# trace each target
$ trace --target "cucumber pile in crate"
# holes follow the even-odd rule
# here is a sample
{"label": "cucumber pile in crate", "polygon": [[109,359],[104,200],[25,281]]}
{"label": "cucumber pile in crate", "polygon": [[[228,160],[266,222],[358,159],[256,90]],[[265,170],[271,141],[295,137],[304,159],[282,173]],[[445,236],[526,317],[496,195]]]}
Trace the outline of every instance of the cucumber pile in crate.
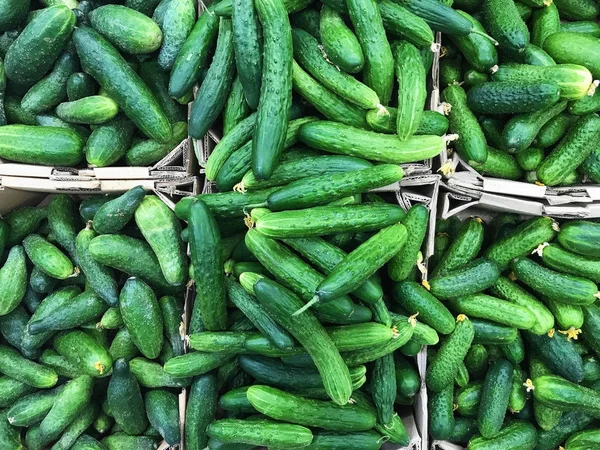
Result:
{"label": "cucumber pile in crate", "polygon": [[452,145],[462,159],[483,175],[553,186],[564,186],[580,184],[585,181],[600,183],[600,119],[596,113],[600,110],[600,92],[596,92],[600,70],[600,27],[596,22],[600,8],[594,0],[562,0],[552,1],[530,0],[463,0],[442,2],[453,6],[461,17],[481,32],[487,31],[496,42],[474,33],[467,36],[442,36],[442,57],[440,61],[440,87],[443,91],[442,98],[448,105],[451,132],[460,136]]}
{"label": "cucumber pile in crate", "polygon": [[136,450],[155,449],[161,441],[177,446],[181,441],[178,394],[192,379],[173,377],[164,371],[164,363],[184,353],[184,342],[181,334],[184,290],[187,279],[187,262],[179,221],[171,210],[156,196],[147,196],[143,188],[136,187],[119,197],[97,196],[78,201],[68,195],[57,195],[44,207],[21,206],[0,219],[0,314],[0,448],[8,450],[69,450]]}
{"label": "cucumber pile in crate", "polygon": [[436,255],[429,260],[430,277],[423,285],[404,282],[397,287],[398,302],[411,313],[419,313],[418,318],[444,335],[437,347],[429,347],[426,377],[429,400],[429,429],[433,438],[467,446],[472,450],[552,450],[560,445],[566,450],[594,449],[600,447],[600,431],[595,420],[600,414],[600,374],[597,353],[600,349],[600,314],[598,284],[600,280],[600,222],[581,220],[557,222],[547,216],[521,220],[516,215],[497,215],[488,225],[476,216],[462,222],[455,217],[437,222]]}
{"label": "cucumber pile in crate", "polygon": [[[175,213],[189,224],[182,234],[189,244],[191,258],[190,273],[196,292],[187,341],[193,351],[166,362],[165,371],[173,376],[193,377],[186,415],[186,444],[188,449],[251,449],[257,446],[276,448],[332,449],[347,447],[368,450],[381,448],[387,441],[396,447],[409,445],[410,437],[397,412],[410,407],[422,384],[413,358],[423,346],[438,343],[438,333],[392,301],[392,286],[400,280],[421,280],[421,248],[427,232],[430,210],[420,203],[406,211],[377,194],[367,193],[354,174],[372,172],[367,178],[376,183],[380,176],[373,169],[400,171],[399,166],[381,165],[355,172],[308,177],[282,187],[252,192],[227,192],[201,195],[178,202]],[[197,411],[198,405],[208,405],[212,409]]]}
{"label": "cucumber pile in crate", "polygon": [[195,0],[162,1],[126,1],[126,5],[84,0],[5,0],[0,6],[0,124],[0,158],[11,162],[66,167],[86,163],[91,167],[106,167],[118,164],[132,166],[150,166],[161,160],[187,138],[187,103],[191,102],[193,81],[181,94],[173,96],[169,88],[169,78],[196,20]]}

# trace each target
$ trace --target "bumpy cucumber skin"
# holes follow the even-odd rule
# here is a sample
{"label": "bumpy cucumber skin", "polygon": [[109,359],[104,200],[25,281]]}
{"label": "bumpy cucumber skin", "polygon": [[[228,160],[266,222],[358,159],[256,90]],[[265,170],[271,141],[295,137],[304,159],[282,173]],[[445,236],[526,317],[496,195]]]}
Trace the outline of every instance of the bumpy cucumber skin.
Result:
{"label": "bumpy cucumber skin", "polygon": [[594,420],[591,416],[582,412],[576,411],[563,413],[562,416],[556,426],[549,430],[541,430],[538,435],[538,442],[535,448],[537,450],[551,450],[555,448],[565,441],[571,435],[586,428]]}
{"label": "bumpy cucumber skin", "polygon": [[427,386],[434,392],[440,392],[454,382],[454,378],[459,365],[463,360],[473,340],[474,334],[474,330],[473,325],[466,316],[459,316],[455,329],[444,342],[440,347],[437,355],[428,367],[426,377]]}
{"label": "bumpy cucumber skin", "polygon": [[470,262],[479,254],[484,237],[484,228],[483,221],[478,218],[473,218],[464,222],[459,231],[435,268],[431,273],[432,278],[457,269]]}
{"label": "bumpy cucumber skin", "polygon": [[600,12],[600,7],[595,2],[587,0],[557,0],[556,5],[561,16],[561,18],[571,21],[583,21],[596,19]]}
{"label": "bumpy cucumber skin", "polygon": [[554,375],[544,375],[533,380],[534,386],[534,398],[544,404],[563,411],[578,411],[590,414],[596,416],[600,410],[600,397],[595,389],[588,388],[574,383],[562,377]]}
{"label": "bumpy cucumber skin", "polygon": [[467,105],[467,96],[464,90],[458,85],[447,86],[443,93],[445,101],[450,103],[452,107],[449,117],[449,131],[459,135],[458,140],[453,144],[459,154],[466,162],[470,164],[474,162],[480,164],[485,163],[488,155],[487,150],[486,140],[481,127],[476,118]]}
{"label": "bumpy cucumber skin", "polygon": [[[450,36],[451,41],[457,46],[469,64],[477,70],[484,73],[488,73],[492,68],[498,64],[498,54],[494,44],[486,37],[472,33],[467,36]],[[485,34],[485,28],[474,18],[468,14],[462,11],[456,11],[472,23],[474,29]]]}
{"label": "bumpy cucumber skin", "polygon": [[545,153],[543,148],[530,147],[518,153],[517,153],[515,157],[519,167],[525,171],[535,171],[539,166],[545,157]]}
{"label": "bumpy cucumber skin", "polygon": [[582,382],[584,375],[583,362],[581,356],[577,352],[572,342],[560,333],[555,333],[552,338],[546,335],[538,336],[528,332],[523,332],[522,334],[526,341],[536,352],[536,356],[545,363],[552,372],[577,383]]}
{"label": "bumpy cucumber skin", "polygon": [[556,244],[550,244],[543,248],[541,257],[543,264],[552,269],[562,272],[580,276],[590,279],[596,283],[600,283],[600,261],[594,258],[577,254],[569,251]]}
{"label": "bumpy cucumber skin", "polygon": [[312,432],[307,428],[297,425],[278,423],[271,421],[253,421],[234,419],[221,419],[210,424],[207,429],[207,434],[213,439],[217,439],[221,442],[227,443],[244,444],[249,444],[263,446],[296,448],[297,447],[305,447],[312,441],[313,437]]}
{"label": "bumpy cucumber skin", "polygon": [[242,86],[239,80],[239,75],[234,78],[234,79],[222,113],[223,136],[227,135],[234,127],[250,114],[251,110],[245,98]]}
{"label": "bumpy cucumber skin", "polygon": [[481,164],[472,163],[473,167],[482,174],[494,177],[513,180],[519,180],[523,177],[523,172],[516,160],[515,157],[501,150],[488,146],[488,157],[485,163]]}
{"label": "bumpy cucumber skin", "polygon": [[488,371],[484,382],[478,414],[478,428],[481,434],[485,438],[491,438],[498,434],[503,424],[510,397],[514,372],[512,364],[503,358],[494,362],[490,367]]}
{"label": "bumpy cucumber skin", "polygon": [[[537,424],[542,430],[553,430],[559,422],[563,414],[561,410],[555,409],[540,402],[533,398],[534,417]],[[534,358],[530,358],[529,365],[529,376],[532,380],[544,375],[549,375],[553,373],[550,370],[541,360]]]}
{"label": "bumpy cucumber skin", "polygon": [[218,390],[215,374],[211,373],[195,378],[191,388],[186,410],[185,435],[186,447],[191,450],[203,450],[208,440],[206,432],[206,428],[214,419],[216,411]]}
{"label": "bumpy cucumber skin", "polygon": [[65,279],[73,274],[73,265],[69,258],[56,247],[39,235],[35,234],[31,234],[23,240],[23,247],[29,258],[41,271],[57,279]]}
{"label": "bumpy cucumber skin", "polygon": [[597,38],[577,33],[560,32],[551,35],[545,40],[543,49],[558,63],[569,63],[581,65],[587,68],[596,79],[600,76],[600,63],[590,56],[596,53],[600,48]]}
{"label": "bumpy cucumber skin", "polygon": [[364,64],[364,56],[359,42],[355,35],[345,24],[341,15],[329,6],[324,5],[321,11],[319,25],[320,36],[324,49],[331,61],[343,70],[349,73],[355,73],[360,71]]}
{"label": "bumpy cucumber skin", "polygon": [[475,331],[474,342],[478,344],[505,344],[512,343],[517,337],[518,331],[516,328],[503,325],[486,320],[473,318],[472,322]]}
{"label": "bumpy cucumber skin", "polygon": [[450,385],[439,392],[432,393],[429,398],[428,408],[429,412],[430,434],[435,439],[443,440],[447,439],[451,436],[454,425],[454,413],[453,409],[454,391],[454,385]]}
{"label": "bumpy cucumber skin", "polygon": [[161,24],[160,24],[163,36],[161,48],[157,59],[160,67],[163,71],[169,72],[172,68],[177,57],[189,34],[196,21],[196,11],[194,2],[190,0],[178,0],[169,4]]}
{"label": "bumpy cucumber skin", "polygon": [[86,374],[95,377],[100,377],[105,376],[110,371],[113,362],[108,350],[93,337],[91,335],[79,330],[60,332],[53,340],[53,344],[56,351],[81,370]]}
{"label": "bumpy cucumber skin", "polygon": [[[547,148],[554,146],[563,137],[570,126],[578,117],[565,113],[561,113],[550,120],[541,128],[533,143],[536,147]],[[569,111],[573,105],[577,104],[588,97],[587,95],[580,100],[573,102],[569,105]]]}
{"label": "bumpy cucumber skin", "polygon": [[559,32],[561,27],[559,13],[555,3],[553,2],[545,7],[537,9],[533,12],[532,19],[531,43],[543,49],[543,44],[547,37],[555,33]]}
{"label": "bumpy cucumber skin", "polygon": [[492,450],[497,448],[519,450],[530,450],[534,448],[537,440],[537,430],[530,422],[516,420],[506,425],[494,438],[486,439],[478,434],[469,441],[469,450]]}
{"label": "bumpy cucumber skin", "polygon": [[133,374],[131,374],[127,360],[120,359],[114,362],[113,373],[110,379],[107,390],[107,399],[111,414],[117,425],[127,433],[132,434],[141,434],[147,428],[148,424],[144,403],[137,380]]}
{"label": "bumpy cucumber skin", "polygon": [[289,122],[292,91],[292,85],[291,81],[293,52],[292,43],[292,35],[287,12],[280,0],[261,0],[255,3],[259,18],[263,26],[264,51],[263,56],[263,72],[257,118],[252,143],[252,170],[259,179],[269,178],[276,166],[284,146],[286,131]]}
{"label": "bumpy cucumber skin", "polygon": [[27,286],[27,275],[25,251],[22,246],[15,246],[10,250],[6,261],[0,271],[0,315],[6,315],[15,309],[24,297]]}
{"label": "bumpy cucumber skin", "polygon": [[455,298],[483,291],[494,283],[500,275],[500,270],[498,266],[494,261],[484,258],[480,258],[444,275],[439,275],[430,280],[430,291],[435,297],[446,299]]}
{"label": "bumpy cucumber skin", "polygon": [[262,49],[260,24],[253,3],[243,0],[233,0],[232,5],[233,41],[236,64],[239,80],[243,88],[244,96],[246,100],[252,109],[256,109],[259,102],[262,67]]}
{"label": "bumpy cucumber skin", "polygon": [[397,392],[394,359],[393,354],[389,354],[377,359],[374,364],[371,381],[371,387],[372,395],[377,411],[378,422],[384,425],[388,425],[392,423],[394,413],[394,404]]}
{"label": "bumpy cucumber skin", "polygon": [[94,216],[93,225],[96,232],[100,234],[111,234],[118,233],[129,221],[133,217],[135,210],[144,198],[146,191],[142,186],[136,186],[117,198],[109,201],[100,207]]}
{"label": "bumpy cucumber skin", "polygon": [[545,217],[534,218],[522,223],[520,226],[507,236],[491,245],[486,251],[485,256],[497,263],[501,270],[507,269],[513,259],[518,257],[527,255],[541,243],[550,241],[555,237],[556,233],[553,227],[554,222],[551,218]]}
{"label": "bumpy cucumber skin", "polygon": [[456,311],[465,314],[469,314],[473,317],[485,319],[508,326],[514,326],[515,328],[527,330],[531,328],[535,323],[535,316],[526,308],[520,305],[514,304],[483,294],[474,294],[458,298],[450,299],[450,307]]}
{"label": "bumpy cucumber skin", "polygon": [[153,390],[146,393],[144,399],[146,407],[146,411],[150,425],[156,429],[169,445],[174,445],[179,444],[181,440],[179,424],[179,411],[178,400],[175,394],[164,390]]}
{"label": "bumpy cucumber skin", "polygon": [[406,217],[403,221],[403,225],[407,228],[407,237],[406,242],[397,254],[395,254],[389,262],[387,267],[389,276],[395,281],[401,281],[407,278],[411,270],[417,261],[418,255],[424,240],[427,228],[429,217],[429,211],[427,207],[423,205],[414,205],[408,212]]}
{"label": "bumpy cucumber skin", "polygon": [[569,250],[584,256],[588,256],[594,258],[600,257],[600,251],[597,246],[598,239],[600,238],[600,225],[594,222],[582,221],[573,221],[563,225],[558,236],[558,240],[562,246]]}
{"label": "bumpy cucumber skin", "polygon": [[404,281],[395,284],[394,291],[399,303],[411,314],[419,314],[420,320],[429,325],[441,334],[449,334],[454,330],[455,324],[454,317],[446,307],[423,287],[418,283],[411,281]]}
{"label": "bumpy cucumber skin", "polygon": [[[456,400],[455,400],[457,407],[456,409],[459,414],[465,417],[471,417],[476,418],[478,414],[478,409],[483,389],[483,380],[479,380],[471,383],[463,387],[457,391]],[[487,360],[486,362],[486,370],[487,368]]]}
{"label": "bumpy cucumber skin", "polygon": [[594,183],[600,183],[600,150],[597,148],[590,153],[586,159],[580,167],[582,172]]}
{"label": "bumpy cucumber skin", "polygon": [[539,82],[522,81],[518,82],[488,82],[477,85],[470,89],[467,95],[467,103],[474,113],[488,114],[504,114],[527,113],[551,106],[559,100],[560,94],[560,90],[558,84],[550,82]]}
{"label": "bumpy cucumber skin", "polygon": [[112,165],[121,159],[126,153],[134,135],[135,127],[131,121],[123,117],[116,117],[115,119],[100,126],[93,130],[86,144],[85,150],[86,160],[91,167],[104,167]]}
{"label": "bumpy cucumber skin", "polygon": [[77,72],[70,75],[66,83],[66,87],[67,97],[69,101],[74,101],[88,96],[95,95],[97,86],[92,77],[85,73],[81,72]]}
{"label": "bumpy cucumber skin", "polygon": [[483,4],[483,13],[485,17],[485,21],[491,36],[495,38],[501,47],[517,51],[524,49],[529,44],[530,36],[529,31],[525,23],[521,18],[517,9],[513,1],[509,0],[485,0]]}

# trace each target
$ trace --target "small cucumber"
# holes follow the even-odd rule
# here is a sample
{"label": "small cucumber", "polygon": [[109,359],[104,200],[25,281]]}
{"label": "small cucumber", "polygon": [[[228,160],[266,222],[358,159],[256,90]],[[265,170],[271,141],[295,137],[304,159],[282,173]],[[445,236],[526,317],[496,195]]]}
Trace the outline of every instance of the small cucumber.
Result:
{"label": "small cucumber", "polygon": [[57,195],[51,201],[48,206],[48,223],[50,230],[54,234],[56,241],[73,258],[74,262],[78,262],[76,256],[75,242],[79,225],[75,212],[76,208],[76,204],[72,197],[65,195]]}
{"label": "small cucumber", "polygon": [[223,115],[223,136],[227,135],[235,126],[250,114],[251,110],[246,100],[238,77],[236,77],[232,84],[231,89],[224,107],[222,115]]}
{"label": "small cucumber", "polygon": [[582,412],[576,411],[564,413],[555,427],[549,430],[541,430],[538,434],[538,442],[536,446],[536,450],[551,450],[555,448],[565,441],[567,438],[575,433],[584,429],[593,421],[592,417]]}
{"label": "small cucumber", "polygon": [[509,423],[493,438],[487,439],[479,435],[474,436],[469,442],[470,450],[489,450],[509,448],[515,450],[530,450],[534,448],[537,441],[537,430],[530,422],[516,420]]}
{"label": "small cucumber", "polygon": [[484,230],[483,221],[479,218],[472,218],[464,222],[454,239],[435,268],[431,273],[433,277],[453,271],[470,262],[479,254],[484,236]]}
{"label": "small cucumber", "polygon": [[105,123],[112,119],[117,115],[119,108],[116,102],[108,97],[96,95],[69,102],[64,102],[58,105],[56,109],[56,114],[63,120],[70,123],[83,124],[89,124],[96,125]]}
{"label": "small cucumber", "polygon": [[[534,417],[539,427],[543,430],[551,430],[555,428],[561,419],[562,411],[553,408],[541,403],[534,398],[533,399]],[[531,379],[535,379],[541,376],[553,374],[541,360],[534,358],[530,358],[529,365],[529,375]]]}
{"label": "small cucumber", "polygon": [[429,282],[431,292],[435,297],[446,299],[455,298],[483,291],[495,283],[500,275],[500,270],[497,264],[492,260],[485,258],[479,258],[453,271],[443,275],[439,275],[433,278]]}
{"label": "small cucumber", "polygon": [[135,129],[134,125],[131,121],[124,117],[116,117],[116,118],[96,128],[89,137],[85,147],[86,159],[89,165],[93,167],[106,167],[114,164],[122,158],[126,153],[132,141]]}
{"label": "small cucumber", "polygon": [[9,423],[14,426],[19,427],[28,427],[37,423],[41,422],[52,407],[57,396],[58,389],[40,391],[21,398],[11,405],[6,411]]}
{"label": "small cucumber", "polygon": [[545,152],[543,148],[530,147],[526,149],[521,151],[515,155],[519,167],[525,171],[535,171],[539,166],[542,162],[545,156]]}
{"label": "small cucumber", "polygon": [[501,150],[488,146],[488,157],[485,163],[481,164],[472,163],[473,167],[482,174],[495,177],[513,180],[519,180],[523,177],[523,172],[517,162],[515,157]]}
{"label": "small cucumber", "polygon": [[464,363],[468,371],[471,378],[480,377],[487,370],[488,354],[486,347],[481,344],[473,344],[470,348],[465,358]]}
{"label": "small cucumber", "polygon": [[545,405],[564,411],[578,411],[596,416],[600,410],[600,394],[596,390],[579,385],[559,376],[553,375],[544,375],[533,380],[534,390],[533,389],[534,398]]}
{"label": "small cucumber", "polygon": [[39,235],[35,234],[31,234],[23,240],[23,247],[29,258],[41,271],[55,278],[63,280],[73,275],[73,264],[65,254],[52,244]]}
{"label": "small cucumber", "polygon": [[396,397],[397,391],[394,360],[393,354],[389,354],[375,360],[371,377],[371,382],[370,386],[372,398],[377,410],[377,422],[387,426],[392,423],[392,419],[394,414],[394,402]]}
{"label": "small cucumber", "polygon": [[523,49],[529,44],[530,36],[527,26],[521,17],[515,3],[511,0],[485,0],[483,3],[483,12],[488,30],[493,38],[497,40],[501,48],[518,51]]}
{"label": "small cucumber", "polygon": [[511,394],[514,372],[512,364],[508,361],[504,359],[499,359],[491,365],[486,375],[482,390],[480,404],[478,410],[478,427],[479,431],[484,438],[494,438],[501,430]]}
{"label": "small cucumber", "polygon": [[113,368],[113,373],[110,379],[107,390],[107,398],[111,413],[114,418],[117,425],[125,432],[131,434],[141,434],[147,428],[148,424],[144,403],[137,380],[133,374],[131,374],[128,363],[123,358],[115,361]]}
{"label": "small cucumber", "polygon": [[429,398],[428,408],[429,414],[430,434],[435,439],[443,440],[447,439],[451,436],[454,426],[454,412],[453,408],[454,392],[454,386],[451,384],[439,392],[432,393]]}
{"label": "small cucumber", "polygon": [[517,337],[518,331],[516,328],[499,324],[500,323],[474,318],[472,321],[475,332],[474,342],[478,344],[505,344],[513,342]]}
{"label": "small cucumber", "polygon": [[388,274],[393,281],[401,281],[407,278],[412,268],[416,265],[419,253],[425,237],[429,220],[430,210],[424,205],[418,204],[411,207],[402,223],[405,227],[407,232],[407,237],[405,243],[401,248],[391,259],[388,264]]}
{"label": "small cucumber", "polygon": [[462,16],[472,23],[473,28],[480,32],[478,34],[472,33],[466,36],[450,36],[450,40],[456,45],[466,60],[472,67],[481,72],[486,73],[490,72],[498,63],[498,54],[494,44],[490,39],[485,36],[485,30],[482,24],[468,14],[462,11],[456,11]]}
{"label": "small cucumber", "polygon": [[66,358],[70,362],[75,365],[86,374],[95,377],[101,377],[110,372],[113,363],[112,358],[107,349],[89,334],[79,330],[59,333],[53,340],[54,348],[58,353]]}
{"label": "small cucumber", "polygon": [[504,325],[511,326],[520,329],[529,330],[535,323],[535,317],[531,311],[523,306],[513,303],[508,302],[483,294],[475,294],[457,298],[450,299],[450,306],[454,311],[474,317],[493,321]]}
{"label": "small cucumber", "polygon": [[563,247],[568,250],[584,256],[588,256],[594,258],[600,257],[600,250],[597,249],[594,243],[597,242],[600,236],[600,224],[594,222],[584,221],[571,221],[562,226],[561,230],[558,235],[558,240]]}
{"label": "small cucumber", "polygon": [[547,37],[562,30],[560,21],[559,12],[554,2],[546,6],[535,10],[532,15],[531,26],[531,43],[543,49],[543,44]]}
{"label": "small cucumber", "polygon": [[174,394],[164,390],[153,390],[146,393],[144,398],[146,413],[151,426],[156,429],[169,445],[177,445],[181,442],[180,429],[179,406],[177,396]]}
{"label": "small cucumber", "polygon": [[149,388],[156,388],[167,387],[180,388],[190,385],[191,379],[183,377],[174,377],[166,373],[161,364],[139,357],[130,360],[130,369],[131,371],[142,386]]}
{"label": "small cucumber", "polygon": [[103,204],[98,210],[94,216],[93,222],[94,230],[99,234],[112,234],[117,233],[130,221],[134,214],[135,210],[144,198],[146,191],[142,186],[136,186],[120,196]]}
{"label": "small cucumber", "polygon": [[8,314],[17,307],[25,295],[27,287],[27,273],[25,251],[20,245],[12,247],[4,264],[0,270],[0,317]]}
{"label": "small cucumber", "polygon": [[352,31],[345,24],[342,15],[329,6],[324,5],[321,11],[319,25],[320,36],[324,50],[331,61],[343,70],[349,73],[355,73],[361,71],[364,63],[364,56],[359,41]]}
{"label": "small cucumber", "polygon": [[458,390],[455,400],[456,406],[456,411],[461,415],[465,417],[470,417],[477,418],[479,406],[483,389],[483,381],[476,381]]}

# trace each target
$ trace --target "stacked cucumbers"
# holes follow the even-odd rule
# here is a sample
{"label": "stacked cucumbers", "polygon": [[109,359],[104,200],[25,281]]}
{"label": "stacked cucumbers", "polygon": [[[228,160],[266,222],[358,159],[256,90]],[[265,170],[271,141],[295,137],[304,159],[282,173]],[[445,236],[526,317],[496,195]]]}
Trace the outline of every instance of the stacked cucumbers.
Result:
{"label": "stacked cucumbers", "polygon": [[588,181],[600,183],[600,119],[597,114],[600,109],[600,93],[596,93],[600,71],[599,43],[600,28],[596,22],[600,9],[594,0],[529,1],[485,0],[472,2],[456,1],[453,6],[459,14],[480,31],[486,31],[497,41],[497,45],[479,35],[453,36],[444,39],[440,64],[440,78],[444,101],[448,103],[450,131],[460,136],[452,145],[462,159],[482,174],[493,177],[524,181],[551,186],[568,186]]}
{"label": "stacked cucumbers", "polygon": [[163,364],[184,353],[184,342],[182,337],[183,297],[187,275],[187,259],[181,238],[179,221],[171,210],[155,196],[147,196],[143,187],[136,187],[119,197],[97,196],[79,201],[67,195],[56,195],[43,207],[19,207],[0,219],[0,331],[0,440],[2,449],[58,449],[129,450],[154,449],[161,440],[173,446],[181,442],[178,394],[192,379],[174,377],[165,372]]}
{"label": "stacked cucumbers", "polygon": [[551,450],[560,446],[567,450],[591,449],[600,446],[597,418],[600,413],[600,373],[598,364],[600,311],[598,306],[600,275],[600,223],[582,220],[556,222],[545,216],[522,221],[512,215],[499,215],[488,225],[476,217],[461,222],[455,218],[438,221],[435,242],[437,256],[430,259],[428,282],[421,285],[404,281],[396,286],[396,300],[426,324],[447,335],[437,347],[429,347],[426,377],[429,399],[429,427],[433,439],[446,440],[478,450],[518,449],[523,450]]}
{"label": "stacked cucumbers", "polygon": [[92,167],[104,167],[114,165],[148,166],[158,162],[187,137],[187,105],[191,100],[192,85],[176,97],[169,94],[169,78],[177,59],[196,21],[196,1],[189,0],[106,2],[70,0],[35,2],[6,0],[0,9],[0,48],[0,157],[12,162],[60,166],[77,166],[84,163]]}

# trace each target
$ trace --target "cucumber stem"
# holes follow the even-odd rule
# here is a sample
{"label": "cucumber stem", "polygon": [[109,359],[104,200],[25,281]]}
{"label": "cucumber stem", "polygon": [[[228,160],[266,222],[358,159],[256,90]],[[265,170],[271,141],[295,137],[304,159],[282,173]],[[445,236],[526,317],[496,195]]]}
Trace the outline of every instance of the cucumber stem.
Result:
{"label": "cucumber stem", "polygon": [[315,304],[319,302],[319,300],[320,300],[318,295],[315,295],[309,302],[299,309],[292,314],[292,316],[296,316],[304,312],[308,309]]}
{"label": "cucumber stem", "polygon": [[500,45],[499,44],[496,40],[487,34],[487,33],[472,29],[471,32],[472,33],[479,35],[488,39],[496,46]]}

